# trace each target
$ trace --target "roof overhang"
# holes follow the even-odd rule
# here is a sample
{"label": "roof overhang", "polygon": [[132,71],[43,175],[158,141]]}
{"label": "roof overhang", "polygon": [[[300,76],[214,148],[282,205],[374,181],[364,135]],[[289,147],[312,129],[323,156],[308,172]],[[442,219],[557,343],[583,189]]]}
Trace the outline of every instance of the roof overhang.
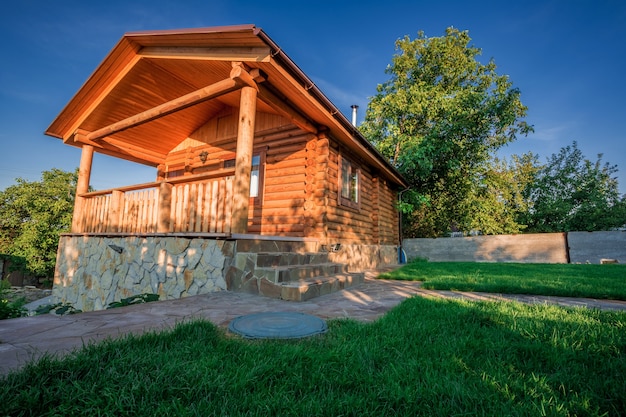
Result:
{"label": "roof overhang", "polygon": [[75,146],[92,145],[97,152],[153,166],[162,162],[170,151],[225,107],[239,107],[239,88],[252,82],[258,89],[257,110],[284,115],[304,130],[314,132],[322,128],[328,129],[331,135],[379,170],[387,178],[399,186],[406,187],[406,181],[377,151],[267,34],[253,25],[219,27],[162,31],[132,32],[124,35],[48,128],[44,134],[64,140],[66,144]]}

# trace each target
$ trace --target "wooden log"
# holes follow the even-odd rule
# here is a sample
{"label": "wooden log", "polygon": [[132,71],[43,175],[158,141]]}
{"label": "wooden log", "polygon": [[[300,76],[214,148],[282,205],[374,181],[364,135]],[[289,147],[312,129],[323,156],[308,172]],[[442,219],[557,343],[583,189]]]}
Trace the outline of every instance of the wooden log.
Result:
{"label": "wooden log", "polygon": [[305,200],[304,196],[301,198],[297,198],[281,199],[283,198],[272,199],[266,198],[265,202],[263,206],[265,208],[276,208],[287,209],[292,211],[295,210],[302,209],[302,205],[304,204]]}
{"label": "wooden log", "polygon": [[296,143],[289,145],[282,146],[278,147],[271,146],[267,151],[267,156],[272,156],[288,154],[297,154],[304,158],[306,157],[306,148],[305,150],[306,142],[299,142],[301,143]]}
{"label": "wooden log", "polygon": [[285,171],[281,170],[271,170],[270,172],[266,171],[266,177],[264,182],[266,187],[269,185],[298,184],[302,187],[305,183],[306,178],[303,172],[297,173],[290,176],[290,172]]}
{"label": "wooden log", "polygon": [[301,192],[303,189],[303,183],[297,183],[295,184],[291,183],[284,184],[280,184],[271,186],[265,185],[265,195],[268,196],[272,194],[287,193],[292,194]]}
{"label": "wooden log", "polygon": [[253,151],[256,103],[257,91],[251,87],[244,87],[241,91],[239,115],[239,121],[237,141],[237,150],[234,185],[233,192],[232,225],[231,229],[233,233],[247,233],[248,215],[250,192],[250,186],[251,164]]}
{"label": "wooden log", "polygon": [[85,136],[87,141],[94,141],[106,137],[133,127],[138,126],[156,119],[228,93],[237,90],[243,85],[248,85],[249,82],[244,75],[245,71],[233,68],[230,78],[222,80],[208,86],[195,91],[142,112],[94,131]]}
{"label": "wooden log", "polygon": [[305,193],[303,189],[300,189],[296,191],[276,192],[268,193],[267,191],[265,194],[265,200],[268,201],[277,201],[275,200],[291,201],[295,202],[300,200],[304,201]]}
{"label": "wooden log", "polygon": [[89,145],[83,145],[81,152],[81,156],[79,168],[78,178],[74,208],[72,224],[72,228],[71,229],[73,233],[77,233],[82,232],[81,225],[84,225],[83,219],[84,211],[84,199],[81,195],[89,191],[89,186],[93,159],[94,147]]}
{"label": "wooden log", "polygon": [[233,212],[232,208],[233,202],[233,196],[235,188],[234,185],[234,177],[229,177],[224,179],[226,191],[224,201],[225,223],[223,230],[224,233],[231,233],[232,229],[232,218]]}
{"label": "wooden log", "polygon": [[159,187],[158,203],[157,230],[158,233],[165,233],[170,232],[171,216],[171,205],[172,193],[173,185],[168,183],[162,182]]}
{"label": "wooden log", "polygon": [[110,220],[107,229],[108,232],[118,232],[122,214],[123,214],[121,205],[123,204],[124,193],[116,190],[111,195],[111,200],[109,218]]}
{"label": "wooden log", "polygon": [[305,117],[282,99],[278,97],[271,91],[262,84],[259,84],[259,98],[266,103],[280,114],[292,121],[295,125],[308,132],[317,133],[317,127]]}

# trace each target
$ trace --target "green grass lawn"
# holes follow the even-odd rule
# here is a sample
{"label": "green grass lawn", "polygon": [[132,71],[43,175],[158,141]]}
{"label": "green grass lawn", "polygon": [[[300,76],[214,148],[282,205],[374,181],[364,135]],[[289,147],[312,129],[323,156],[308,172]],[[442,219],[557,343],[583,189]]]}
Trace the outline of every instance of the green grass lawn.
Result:
{"label": "green grass lawn", "polygon": [[287,341],[248,341],[227,333],[206,321],[178,325],[174,330],[91,345],[62,360],[46,358],[0,380],[0,416],[6,416],[322,416],[421,416],[483,415],[494,416],[574,416],[626,415],[626,313],[504,302],[476,302],[415,297],[406,300],[374,323],[365,324],[350,320],[330,320],[328,333],[311,338]]}
{"label": "green grass lawn", "polygon": [[[0,380],[0,416],[170,416],[441,416],[464,415],[510,416],[626,416],[626,313],[509,302],[481,302],[414,297],[406,300],[375,322],[367,324],[349,320],[330,320],[328,333],[308,339],[251,341],[239,338],[205,321],[182,324],[171,331],[129,337],[88,346],[62,359],[46,357]],[[386,278],[420,280],[430,288],[626,299],[626,268],[621,265],[567,265],[440,263],[415,262],[388,274]]]}
{"label": "green grass lawn", "polygon": [[603,299],[626,300],[626,265],[558,264],[485,263],[457,262],[425,262],[415,261],[391,272],[381,275],[381,278],[422,281],[424,288],[436,290],[449,290],[557,296],[586,297]]}

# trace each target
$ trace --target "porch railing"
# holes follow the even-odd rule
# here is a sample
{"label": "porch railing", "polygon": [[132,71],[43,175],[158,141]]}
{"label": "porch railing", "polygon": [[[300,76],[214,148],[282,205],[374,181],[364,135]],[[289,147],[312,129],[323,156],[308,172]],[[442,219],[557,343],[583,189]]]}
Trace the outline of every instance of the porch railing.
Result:
{"label": "porch railing", "polygon": [[221,176],[217,174],[180,177],[161,182],[150,183],[88,193],[80,195],[80,209],[74,213],[78,216],[73,225],[72,233],[116,233],[131,234],[154,233],[206,233],[225,234],[230,233],[234,177],[231,170],[220,170]]}

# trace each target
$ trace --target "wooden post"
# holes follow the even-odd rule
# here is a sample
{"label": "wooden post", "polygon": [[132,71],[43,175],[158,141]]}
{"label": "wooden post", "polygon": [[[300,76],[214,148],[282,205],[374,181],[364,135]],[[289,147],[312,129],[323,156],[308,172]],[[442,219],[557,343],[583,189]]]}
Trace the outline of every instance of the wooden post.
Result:
{"label": "wooden post", "polygon": [[72,233],[78,233],[82,232],[84,213],[83,211],[85,198],[81,196],[89,191],[90,178],[93,159],[94,147],[90,145],[83,145],[81,155],[78,177],[74,210],[72,220],[72,225],[71,229]]}
{"label": "wooden post", "polygon": [[250,186],[251,165],[252,161],[255,123],[257,91],[255,88],[246,86],[241,89],[237,142],[233,196],[232,221],[231,233],[247,233]]}
{"label": "wooden post", "polygon": [[109,221],[107,229],[107,232],[122,232],[122,222],[124,206],[124,193],[118,190],[114,190],[111,195],[109,211]]}
{"label": "wooden post", "polygon": [[170,232],[171,214],[171,200],[173,184],[162,182],[159,189],[158,204],[158,214],[157,233],[166,233]]}

